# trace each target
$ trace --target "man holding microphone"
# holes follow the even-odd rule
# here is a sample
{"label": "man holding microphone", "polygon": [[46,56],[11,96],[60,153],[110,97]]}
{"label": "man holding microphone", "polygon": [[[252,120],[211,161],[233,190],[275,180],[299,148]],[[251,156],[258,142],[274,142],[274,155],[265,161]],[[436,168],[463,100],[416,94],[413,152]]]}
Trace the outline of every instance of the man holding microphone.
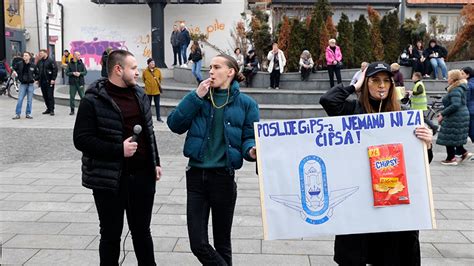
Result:
{"label": "man holding microphone", "polygon": [[156,265],[153,250],[153,243],[150,231],[150,226],[156,181],[160,179],[162,172],[154,133],[149,101],[142,88],[138,86],[136,81],[139,74],[136,60],[130,52],[122,50],[110,52],[107,62],[108,79],[99,79],[90,86],[80,104],[75,124],[73,136],[75,147],[83,153],[82,160],[82,186],[92,189],[100,223],[100,242],[99,249],[101,265],[117,265],[120,254],[120,244],[125,210],[137,260],[139,265]]}

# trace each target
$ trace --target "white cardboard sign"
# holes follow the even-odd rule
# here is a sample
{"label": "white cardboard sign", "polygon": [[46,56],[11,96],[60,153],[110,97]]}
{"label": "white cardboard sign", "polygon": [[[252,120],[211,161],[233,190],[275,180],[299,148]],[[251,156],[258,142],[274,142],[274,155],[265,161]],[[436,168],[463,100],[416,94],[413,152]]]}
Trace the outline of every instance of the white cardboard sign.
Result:
{"label": "white cardboard sign", "polygon": [[[258,164],[264,231],[264,239],[283,239],[309,237],[332,234],[346,234],[427,229],[436,228],[426,145],[414,135],[415,128],[423,124],[423,116],[421,111],[402,111],[398,112],[292,120],[266,121],[254,124],[257,146]],[[368,153],[368,146],[398,143],[403,145],[410,204],[382,207],[374,207],[371,177]]]}

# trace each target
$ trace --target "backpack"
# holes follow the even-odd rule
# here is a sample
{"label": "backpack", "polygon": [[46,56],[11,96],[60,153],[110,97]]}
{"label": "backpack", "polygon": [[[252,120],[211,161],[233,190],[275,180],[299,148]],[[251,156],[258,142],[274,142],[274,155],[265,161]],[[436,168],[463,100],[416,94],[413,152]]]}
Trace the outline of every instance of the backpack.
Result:
{"label": "backpack", "polygon": [[0,61],[0,81],[2,81],[6,80],[7,75],[7,71],[5,66],[5,62],[4,61]]}

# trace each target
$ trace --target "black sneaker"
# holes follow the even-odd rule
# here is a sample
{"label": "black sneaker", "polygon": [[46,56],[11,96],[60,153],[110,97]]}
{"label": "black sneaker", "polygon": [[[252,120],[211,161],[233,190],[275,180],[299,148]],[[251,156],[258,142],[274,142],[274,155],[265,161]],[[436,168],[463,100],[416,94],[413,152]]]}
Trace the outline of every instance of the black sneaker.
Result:
{"label": "black sneaker", "polygon": [[51,115],[49,116],[54,116],[56,114],[53,112],[48,113]]}
{"label": "black sneaker", "polygon": [[20,115],[17,115],[15,116],[11,119],[16,120],[20,119]]}
{"label": "black sneaker", "polygon": [[34,118],[30,115],[26,115],[26,118],[28,119],[32,119]]}
{"label": "black sneaker", "polygon": [[72,111],[68,114],[70,115],[74,115],[75,114],[74,110],[70,110]]}
{"label": "black sneaker", "polygon": [[164,122],[161,118],[160,116],[157,120],[159,122],[163,123]]}
{"label": "black sneaker", "polygon": [[52,113],[48,110],[44,110],[46,111],[42,112],[42,114],[48,114]]}

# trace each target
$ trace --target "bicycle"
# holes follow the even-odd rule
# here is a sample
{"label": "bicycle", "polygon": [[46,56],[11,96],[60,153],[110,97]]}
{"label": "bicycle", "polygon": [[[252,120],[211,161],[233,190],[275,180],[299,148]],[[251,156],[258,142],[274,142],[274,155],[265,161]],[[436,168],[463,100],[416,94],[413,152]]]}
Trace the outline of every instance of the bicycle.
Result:
{"label": "bicycle", "polygon": [[436,119],[438,115],[444,108],[444,106],[441,99],[442,99],[442,96],[436,95],[432,96],[430,96],[428,97],[433,99],[433,101],[427,105],[428,110],[426,114],[426,117],[430,120]]}
{"label": "bicycle", "polygon": [[6,81],[0,84],[0,95],[5,95],[6,93],[9,97],[14,98],[18,98],[19,90],[19,82],[17,78],[10,75]]}

